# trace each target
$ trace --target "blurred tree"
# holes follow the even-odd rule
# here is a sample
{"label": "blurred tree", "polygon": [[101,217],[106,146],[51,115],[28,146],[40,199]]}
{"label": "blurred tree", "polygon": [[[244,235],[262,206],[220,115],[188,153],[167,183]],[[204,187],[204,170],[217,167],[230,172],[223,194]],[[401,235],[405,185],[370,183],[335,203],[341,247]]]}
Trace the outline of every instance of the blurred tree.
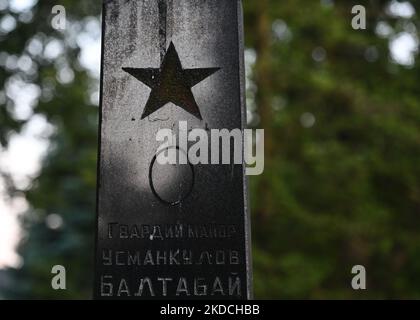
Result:
{"label": "blurred tree", "polygon": [[[420,152],[420,119],[419,64],[417,60],[396,62],[391,59],[390,45],[395,46],[402,37],[418,46],[418,12],[420,3],[412,1],[286,1],[260,0],[246,4],[247,46],[255,50],[256,63],[249,79],[254,83],[253,124],[267,130],[266,170],[263,175],[252,180],[255,281],[256,297],[309,298],[420,298],[419,286],[409,281],[420,276],[419,255],[416,251],[420,221],[420,172],[417,162]],[[367,269],[369,289],[365,292],[353,291],[350,285],[352,265],[363,264]],[[365,5],[367,12],[367,30],[353,30],[351,8],[357,4]],[[408,46],[393,48],[408,54]]]}
{"label": "blurred tree", "polygon": [[[408,42],[418,46],[418,1],[401,2],[384,0],[361,1],[303,0],[284,1],[270,0],[244,1],[247,53],[249,67],[247,93],[251,127],[266,128],[266,168],[263,175],[251,178],[255,295],[259,298],[420,298],[420,288],[412,279],[420,278],[420,255],[417,250],[418,232],[420,225],[420,170],[417,164],[420,154],[420,66],[417,59],[410,59]],[[14,117],[14,102],[7,94],[8,83],[17,80],[36,85],[40,91],[33,113],[43,115],[54,128],[50,149],[40,173],[28,190],[23,190],[31,206],[21,222],[26,234],[18,249],[24,261],[22,268],[8,271],[14,281],[7,292],[9,297],[41,298],[90,298],[91,290],[96,164],[97,110],[89,99],[95,79],[79,64],[80,47],[74,37],[83,31],[100,10],[99,1],[60,1],[66,8],[71,28],[61,34],[50,27],[52,1],[39,1],[26,13],[14,12],[8,1],[0,0],[0,87],[4,88],[0,93],[0,142],[5,147],[11,132],[18,132],[27,121]],[[65,265],[68,270],[68,291],[55,292],[50,288],[51,268],[55,264]],[[368,290],[363,292],[351,290],[351,267],[360,263],[367,268]],[[366,5],[367,15],[367,30],[353,30],[351,8],[357,4]],[[45,48],[55,39],[63,47],[58,58],[45,57]],[[390,49],[398,45],[405,38],[406,47],[396,48],[408,54],[405,60],[394,61]],[[24,55],[30,58],[31,68],[21,68],[18,62]],[[3,20],[13,18],[12,28],[5,30]],[[63,79],[62,71],[70,69],[74,77]]]}
{"label": "blurred tree", "polygon": [[[21,120],[14,116],[15,101],[7,93],[8,88],[18,82],[35,85],[39,93],[33,109],[33,115],[42,115],[54,128],[47,157],[43,161],[41,171],[28,190],[15,190],[24,193],[30,205],[30,210],[22,216],[22,226],[25,234],[17,250],[23,259],[23,267],[9,271],[14,280],[7,293],[8,298],[89,298],[91,294],[93,261],[93,227],[95,204],[97,128],[97,108],[91,100],[92,88],[97,86],[95,79],[81,66],[79,57],[81,52],[79,34],[89,31],[89,27],[93,20],[97,21],[100,10],[100,1],[59,1],[66,8],[67,28],[63,31],[56,31],[51,26],[51,20],[54,16],[51,12],[56,1],[41,1],[23,11],[13,5],[19,1],[1,1],[0,7],[0,27],[4,25],[5,18],[10,20],[11,30],[0,29],[1,57],[0,83],[6,96],[6,101],[0,101],[0,140],[4,147],[11,132],[18,132],[29,119]],[[67,290],[58,292],[51,289],[51,269],[53,265],[64,265],[67,270]]]}

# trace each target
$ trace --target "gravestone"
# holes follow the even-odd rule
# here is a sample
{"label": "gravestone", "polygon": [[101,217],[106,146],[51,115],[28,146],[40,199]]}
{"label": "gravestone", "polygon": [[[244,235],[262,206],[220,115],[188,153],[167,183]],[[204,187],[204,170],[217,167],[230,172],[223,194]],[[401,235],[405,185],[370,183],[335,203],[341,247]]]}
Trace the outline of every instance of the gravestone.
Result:
{"label": "gravestone", "polygon": [[100,157],[98,169],[98,191],[94,297],[100,299],[251,299],[251,267],[247,185],[244,164],[185,164],[165,165],[156,161],[158,154],[173,148],[177,155],[189,152],[178,145],[160,151],[156,136],[160,129],[181,129],[182,123],[188,124],[186,130],[201,128],[209,131],[213,129],[243,129],[246,123],[246,112],[244,102],[244,77],[242,7],[241,0],[105,0],[103,8],[103,32],[100,129]]}

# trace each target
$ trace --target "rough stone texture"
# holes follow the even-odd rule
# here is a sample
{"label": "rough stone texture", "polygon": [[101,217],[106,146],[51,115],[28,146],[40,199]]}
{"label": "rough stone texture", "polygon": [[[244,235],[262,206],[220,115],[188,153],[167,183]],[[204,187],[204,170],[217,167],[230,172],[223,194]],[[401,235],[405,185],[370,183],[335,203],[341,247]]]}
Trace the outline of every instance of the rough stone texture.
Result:
{"label": "rough stone texture", "polygon": [[[155,188],[170,198],[186,190],[176,191],[192,183],[191,192],[175,206],[164,203],[153,193],[150,182],[150,167],[159,144],[156,140],[156,132],[162,128],[177,128],[179,121],[188,121],[189,128],[243,128],[245,123],[242,22],[241,0],[109,0],[104,2],[104,17],[102,74],[100,162],[99,166],[95,298],[157,298],[198,299],[203,298],[234,299],[251,297],[251,273],[247,195],[246,182],[243,165],[195,165],[192,174],[184,168],[180,168],[181,175],[158,172],[153,174]],[[171,41],[174,43],[184,69],[205,68],[220,68],[220,70],[193,87],[192,91],[203,117],[202,121],[171,103],[140,120],[151,89],[125,72],[121,68],[158,68]],[[165,238],[165,226],[183,226],[183,233],[188,235],[188,226],[207,226],[207,231],[216,225],[220,233],[226,228],[231,237],[199,237]],[[180,256],[192,253],[194,264],[170,262],[169,255],[178,251]],[[139,256],[142,265],[128,265],[128,255]],[[164,239],[159,238],[159,228],[154,228],[155,236],[147,232],[147,226],[159,226]],[[153,264],[144,262],[148,252],[154,257]],[[125,238],[126,225],[131,232],[131,238]],[[113,258],[112,266],[107,264],[110,251]],[[240,281],[240,291],[234,286],[238,276]],[[159,266],[156,257],[159,252],[161,258]],[[150,293],[148,278],[154,292]],[[233,265],[228,261],[233,254]],[[203,296],[204,286],[209,286]],[[221,263],[223,253],[226,261]],[[234,259],[238,251],[238,261]],[[138,293],[143,284],[143,292]],[[229,285],[233,292],[229,295]]]}

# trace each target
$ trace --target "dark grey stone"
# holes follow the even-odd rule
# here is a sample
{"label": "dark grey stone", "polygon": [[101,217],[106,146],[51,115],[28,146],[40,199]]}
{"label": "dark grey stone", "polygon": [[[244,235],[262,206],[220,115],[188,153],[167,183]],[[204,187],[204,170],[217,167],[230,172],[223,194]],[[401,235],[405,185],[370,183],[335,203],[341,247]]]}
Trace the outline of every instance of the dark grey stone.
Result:
{"label": "dark grey stone", "polygon": [[[188,128],[223,129],[245,128],[246,112],[244,102],[244,74],[242,12],[241,0],[104,0],[104,20],[101,98],[100,161],[99,165],[95,281],[94,298],[147,299],[251,299],[251,268],[247,184],[243,165],[190,165],[162,166],[155,162],[155,155],[159,144],[156,140],[157,130],[164,128],[177,128],[179,121],[188,121]],[[175,62],[161,68],[172,42],[184,70],[175,67]],[[170,76],[175,69],[183,84],[174,84]],[[172,51],[170,60],[176,61],[176,54]],[[162,93],[174,88],[175,92]]]}

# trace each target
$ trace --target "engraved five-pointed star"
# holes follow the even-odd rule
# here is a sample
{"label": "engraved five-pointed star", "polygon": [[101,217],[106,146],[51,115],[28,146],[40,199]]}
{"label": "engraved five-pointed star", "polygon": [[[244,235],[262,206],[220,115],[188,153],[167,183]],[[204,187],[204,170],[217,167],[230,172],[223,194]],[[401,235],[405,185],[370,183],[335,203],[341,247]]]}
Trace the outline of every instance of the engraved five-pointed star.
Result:
{"label": "engraved five-pointed star", "polygon": [[160,69],[154,68],[121,68],[125,71],[152,89],[141,118],[143,119],[167,104],[171,102],[185,110],[201,120],[201,114],[191,89],[193,87],[220,69],[221,68],[211,68],[183,69],[179,56],[173,43],[171,42],[163,60]]}

